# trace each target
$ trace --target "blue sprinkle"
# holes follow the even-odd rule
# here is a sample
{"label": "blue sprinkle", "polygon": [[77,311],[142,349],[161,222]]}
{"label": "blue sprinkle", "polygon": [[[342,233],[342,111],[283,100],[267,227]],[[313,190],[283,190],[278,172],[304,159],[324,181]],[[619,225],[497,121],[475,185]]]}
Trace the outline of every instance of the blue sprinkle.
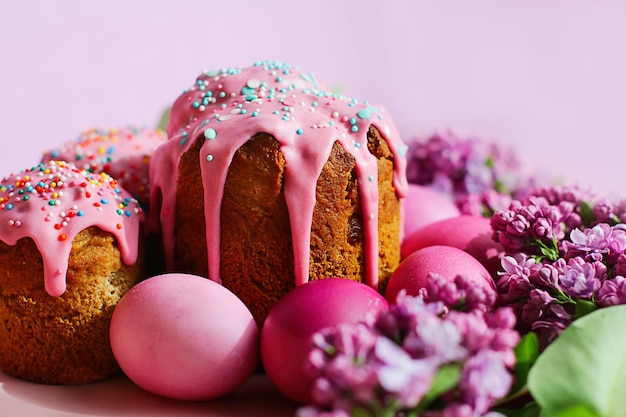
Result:
{"label": "blue sprinkle", "polygon": [[366,119],[370,117],[370,112],[369,110],[365,108],[366,109],[362,109],[357,112],[357,116],[361,119]]}
{"label": "blue sprinkle", "polygon": [[245,96],[254,94],[255,90],[255,89],[246,86],[244,87],[243,87],[240,94]]}
{"label": "blue sprinkle", "polygon": [[358,142],[356,142],[355,145],[356,148],[360,148],[361,146],[362,145]]}
{"label": "blue sprinkle", "polygon": [[212,140],[216,138],[217,132],[212,128],[208,128],[204,131],[204,135],[206,139]]}
{"label": "blue sprinkle", "polygon": [[351,118],[349,121],[349,122],[351,125],[355,125],[357,122],[358,121],[354,118]]}
{"label": "blue sprinkle", "polygon": [[79,210],[76,214],[78,215],[76,216],[82,217],[84,214],[85,213],[81,210]]}
{"label": "blue sprinkle", "polygon": [[246,112],[246,109],[241,109],[240,112],[240,114],[246,114],[247,110]]}
{"label": "blue sprinkle", "polygon": [[127,217],[131,217],[132,213],[131,212],[127,210],[127,211],[124,212]]}
{"label": "blue sprinkle", "polygon": [[11,204],[7,204],[6,207],[7,210],[11,210],[13,207],[13,205]]}
{"label": "blue sprinkle", "polygon": [[219,97],[222,98],[224,98],[226,95],[226,93],[222,91],[222,92],[219,93]]}
{"label": "blue sprinkle", "polygon": [[247,100],[245,101],[252,101],[257,99],[259,97],[256,95],[246,95],[245,99]]}
{"label": "blue sprinkle", "polygon": [[259,113],[258,111],[254,111],[250,114],[254,117],[256,117],[260,114]]}
{"label": "blue sprinkle", "polygon": [[99,201],[103,204],[107,204],[109,203],[108,199],[104,198]]}
{"label": "blue sprinkle", "polygon": [[299,127],[296,131],[296,132],[298,135],[302,135],[303,134],[303,130],[300,128]]}
{"label": "blue sprinkle", "polygon": [[369,175],[371,176],[368,176],[368,180],[371,182],[375,181],[374,180],[374,176],[373,175]]}
{"label": "blue sprinkle", "polygon": [[358,126],[354,125],[351,127],[351,131],[356,133],[356,132],[360,131],[359,130]]}
{"label": "blue sprinkle", "polygon": [[192,104],[192,107],[197,109],[198,107],[199,109],[200,103],[196,101],[197,102],[193,102]]}
{"label": "blue sprinkle", "polygon": [[282,82],[283,80],[283,78],[279,76],[276,78],[276,82]]}

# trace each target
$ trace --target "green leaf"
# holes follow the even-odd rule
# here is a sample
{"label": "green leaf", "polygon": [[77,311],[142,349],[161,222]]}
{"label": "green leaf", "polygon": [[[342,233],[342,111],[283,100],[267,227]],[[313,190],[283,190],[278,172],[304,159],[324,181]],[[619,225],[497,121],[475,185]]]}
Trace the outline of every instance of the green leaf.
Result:
{"label": "green leaf", "polygon": [[537,334],[531,332],[522,337],[520,341],[514,350],[516,358],[515,371],[515,383],[511,391],[513,394],[521,390],[527,383],[528,374],[531,368],[536,361],[539,355],[539,346]]}
{"label": "green leaf", "polygon": [[531,394],[541,408],[544,415],[550,416],[574,406],[584,406],[604,417],[626,417],[626,408],[623,404],[626,397],[626,333],[623,328],[626,321],[626,304],[597,310],[573,322],[538,358],[528,375],[528,387]]}
{"label": "green leaf", "polygon": [[580,204],[580,215],[583,225],[590,225],[591,223],[595,218],[592,205],[589,202],[585,201],[581,201]]}
{"label": "green leaf", "polygon": [[539,407],[536,402],[529,402],[525,406],[521,408],[511,409],[505,409],[499,408],[495,410],[503,414],[508,417],[539,417],[541,412]]}
{"label": "green leaf", "polygon": [[157,129],[165,130],[169,122],[170,114],[170,110],[171,110],[168,106],[163,112],[160,117],[159,121],[157,125]]}
{"label": "green leaf", "polygon": [[582,317],[598,309],[597,305],[595,302],[583,299],[576,299],[575,314],[576,318]]}
{"label": "green leaf", "polygon": [[430,404],[443,394],[455,388],[459,383],[461,375],[462,365],[458,363],[451,363],[441,367],[434,378],[429,391],[420,402],[418,408],[423,411]]}
{"label": "green leaf", "polygon": [[570,406],[554,413],[548,416],[550,417],[602,417],[602,416],[587,406],[583,404],[575,404],[577,405]]}

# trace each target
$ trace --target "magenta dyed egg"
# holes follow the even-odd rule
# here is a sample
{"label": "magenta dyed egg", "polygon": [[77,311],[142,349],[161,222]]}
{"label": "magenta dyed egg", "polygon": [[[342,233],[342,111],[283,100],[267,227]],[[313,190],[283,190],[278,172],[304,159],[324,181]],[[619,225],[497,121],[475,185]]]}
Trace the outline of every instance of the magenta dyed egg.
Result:
{"label": "magenta dyed egg", "polygon": [[408,192],[402,203],[403,236],[408,237],[415,231],[429,224],[440,220],[457,217],[462,214],[451,199],[442,193],[424,186],[413,184],[409,184]]}
{"label": "magenta dyed egg", "polygon": [[401,246],[401,255],[402,260],[417,250],[430,246],[437,245],[451,246],[463,250],[474,257],[495,277],[497,272],[500,268],[500,256],[503,251],[503,247],[492,239],[492,230],[489,218],[469,215],[463,215],[457,217],[438,221],[425,226],[404,239]]}
{"label": "magenta dyed egg", "polygon": [[259,359],[259,331],[251,313],[239,298],[224,287],[206,278],[184,274],[165,274],[148,279],[133,287],[120,301],[113,314],[110,330],[111,348],[121,368],[131,380],[144,389],[157,395],[180,400],[209,400],[224,396],[244,383],[256,369]]}
{"label": "magenta dyed egg", "polygon": [[438,245],[422,248],[414,252],[402,261],[389,280],[385,293],[385,298],[391,303],[395,302],[398,293],[404,289],[410,295],[417,295],[420,289],[426,286],[429,273],[434,272],[452,281],[457,275],[462,274],[471,282],[481,286],[494,294],[494,300],[497,294],[495,284],[489,273],[481,263],[472,256],[456,247]]}
{"label": "magenta dyed egg", "polygon": [[311,403],[312,399],[310,394],[313,378],[307,370],[307,359],[311,346],[311,336],[320,330],[342,323],[355,323],[363,320],[370,314],[374,315],[388,308],[388,303],[380,294],[365,284],[341,278],[328,278],[309,282],[295,288],[283,297],[270,312],[264,323],[261,333],[261,359],[267,375],[279,391],[292,400],[302,403]]}

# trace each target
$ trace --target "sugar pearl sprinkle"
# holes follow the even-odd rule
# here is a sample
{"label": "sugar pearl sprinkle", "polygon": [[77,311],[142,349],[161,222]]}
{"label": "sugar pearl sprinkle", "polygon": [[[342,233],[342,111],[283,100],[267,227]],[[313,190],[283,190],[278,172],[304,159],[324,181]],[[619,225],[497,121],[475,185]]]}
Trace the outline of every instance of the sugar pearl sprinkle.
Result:
{"label": "sugar pearl sprinkle", "polygon": [[[203,71],[192,86],[185,90],[175,105],[177,114],[181,115],[178,119],[170,122],[169,135],[180,137],[180,145],[185,146],[190,135],[194,136],[203,132],[206,139],[213,140],[219,135],[219,123],[234,118],[250,118],[265,115],[272,115],[282,122],[294,124],[293,131],[299,136],[306,135],[308,129],[333,128],[338,129],[342,124],[347,134],[356,134],[364,129],[367,130],[373,119],[383,121],[383,115],[376,106],[323,89],[319,85],[315,75],[298,72],[297,68],[285,63],[270,61],[258,61],[252,67],[266,71],[259,76],[252,76],[242,82],[240,76],[246,73],[240,68],[228,68],[219,70]],[[318,117],[316,122],[308,125],[300,123],[302,112],[315,113]],[[362,144],[355,142],[357,149]]]}
{"label": "sugar pearl sprinkle", "polygon": [[103,215],[95,215],[105,211],[119,220],[115,222],[115,227],[122,229],[125,218],[143,216],[143,211],[138,202],[127,193],[119,188],[117,181],[104,172],[98,174],[79,169],[74,164],[60,161],[50,161],[4,178],[0,183],[0,219],[4,219],[3,224],[0,223],[0,232],[4,237],[7,232],[6,228],[22,228],[26,226],[35,231],[40,227],[52,227],[58,241],[65,241],[71,233],[67,230],[77,219],[81,219],[81,226],[96,225]]}

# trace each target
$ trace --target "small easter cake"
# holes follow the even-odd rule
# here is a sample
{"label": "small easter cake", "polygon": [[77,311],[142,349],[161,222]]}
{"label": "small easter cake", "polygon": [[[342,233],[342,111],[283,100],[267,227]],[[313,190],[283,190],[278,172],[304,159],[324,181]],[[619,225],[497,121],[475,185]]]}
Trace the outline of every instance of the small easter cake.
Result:
{"label": "small easter cake", "polygon": [[0,184],[0,300],[0,366],[5,373],[30,381],[52,384],[76,384],[98,380],[120,371],[111,352],[109,340],[109,325],[114,308],[124,293],[143,278],[143,259],[139,236],[143,212],[138,202],[118,186],[117,182],[105,173],[96,174],[81,170],[67,162],[51,161],[3,178]]}
{"label": "small easter cake", "polygon": [[125,189],[145,207],[149,200],[149,164],[153,151],[166,140],[165,133],[160,130],[130,126],[120,128],[100,129],[95,128],[83,131],[78,137],[65,143],[61,146],[44,153],[42,161],[60,160],[73,163],[79,168],[96,173],[104,172],[110,175],[118,181],[120,186]]}

